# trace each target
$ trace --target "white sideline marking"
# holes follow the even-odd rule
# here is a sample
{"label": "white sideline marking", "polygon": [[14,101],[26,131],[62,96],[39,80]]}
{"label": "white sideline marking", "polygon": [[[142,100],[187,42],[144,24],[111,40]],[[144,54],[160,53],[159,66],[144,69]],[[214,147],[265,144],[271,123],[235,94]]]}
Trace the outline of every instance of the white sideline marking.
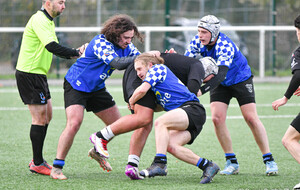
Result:
{"label": "white sideline marking", "polygon": [[[282,90],[283,87],[279,85],[279,86],[274,87],[272,86],[273,87],[263,86],[255,86],[255,91],[266,91],[273,90],[271,91],[278,90]],[[0,93],[18,93],[18,92],[17,88],[12,88],[8,89],[0,89]],[[122,92],[122,87],[107,86],[108,91],[111,92]],[[62,87],[60,88],[51,88],[50,86],[50,92],[63,92],[63,88]],[[285,86],[284,88],[286,88]]]}
{"label": "white sideline marking", "polygon": [[[259,118],[265,119],[282,118],[294,118],[297,116],[295,115],[259,115]],[[27,105],[22,107],[0,107],[0,111],[28,111]],[[282,87],[271,87],[265,87],[259,88],[261,87],[255,87],[255,90],[274,90],[278,89],[282,90]],[[13,89],[0,89],[0,93],[18,93],[17,87]],[[120,87],[107,87],[108,91],[111,92],[122,92],[122,88]],[[59,93],[63,92],[63,88],[50,88],[50,92],[52,93],[59,92]],[[283,106],[288,107],[299,107],[300,103],[298,104],[292,103],[288,103]],[[227,119],[243,119],[242,115],[238,116],[227,116]],[[271,103],[269,104],[256,104],[257,107],[268,107],[272,108]],[[121,110],[128,109],[127,106],[120,105],[117,107]],[[64,107],[57,107],[53,106],[53,110],[64,110]],[[239,105],[237,104],[230,104],[229,107],[239,107]],[[209,104],[203,104],[204,107],[209,107]],[[206,118],[211,119],[211,115]]]}
{"label": "white sideline marking", "polygon": [[[259,115],[259,118],[264,119],[283,118],[294,118],[297,116],[295,115]],[[28,111],[28,109],[25,105],[24,107],[0,107],[0,111]],[[244,119],[243,116],[227,116],[227,119]],[[54,105],[53,110],[64,110],[64,107],[55,107]],[[127,109],[127,106],[119,106],[117,107],[121,110]],[[211,116],[207,116],[207,119],[211,119]]]}

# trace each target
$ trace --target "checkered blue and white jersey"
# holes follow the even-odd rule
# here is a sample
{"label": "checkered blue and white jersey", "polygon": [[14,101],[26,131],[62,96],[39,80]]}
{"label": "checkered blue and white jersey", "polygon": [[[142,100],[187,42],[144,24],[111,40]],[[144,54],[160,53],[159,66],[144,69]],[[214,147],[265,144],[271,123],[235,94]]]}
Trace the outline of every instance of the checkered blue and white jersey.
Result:
{"label": "checkered blue and white jersey", "polygon": [[123,49],[117,46],[106,40],[105,35],[101,34],[94,37],[86,48],[83,54],[71,67],[67,73],[65,77],[67,81],[71,84],[73,88],[79,91],[88,92],[92,92],[97,91],[105,87],[105,80],[111,75],[115,68],[111,67],[110,63],[114,58],[119,57],[125,57],[130,56],[139,55],[140,53],[136,47],[132,43],[128,45],[126,49]]}
{"label": "checkered blue and white jersey", "polygon": [[187,88],[172,72],[168,67],[162,64],[156,64],[151,67],[147,73],[146,78],[145,76],[144,82],[148,82],[151,86],[152,91],[154,92],[158,102],[164,109],[166,111],[172,110],[179,107],[186,102],[191,101],[199,101],[195,94],[191,93]]}
{"label": "checkered blue and white jersey", "polygon": [[187,49],[186,48],[185,56],[194,57],[199,54],[203,57],[209,56],[215,59],[218,65],[226,66],[230,68],[227,73],[226,78],[221,84],[224,86],[230,86],[244,81],[250,78],[252,74],[250,66],[248,64],[247,60],[243,54],[241,53],[239,49],[229,37],[222,33],[220,33],[216,42],[213,46],[202,45],[198,35],[194,36]]}

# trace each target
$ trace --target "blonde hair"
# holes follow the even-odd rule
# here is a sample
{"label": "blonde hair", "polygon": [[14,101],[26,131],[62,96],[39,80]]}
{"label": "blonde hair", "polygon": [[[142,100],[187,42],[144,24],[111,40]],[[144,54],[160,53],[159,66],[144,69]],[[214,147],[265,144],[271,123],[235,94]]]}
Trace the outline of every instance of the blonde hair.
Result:
{"label": "blonde hair", "polygon": [[162,57],[158,56],[158,57],[153,55],[149,53],[143,53],[138,56],[137,57],[135,60],[135,62],[139,61],[140,62],[144,65],[147,66],[150,61],[153,65],[158,64],[164,64],[164,59]]}

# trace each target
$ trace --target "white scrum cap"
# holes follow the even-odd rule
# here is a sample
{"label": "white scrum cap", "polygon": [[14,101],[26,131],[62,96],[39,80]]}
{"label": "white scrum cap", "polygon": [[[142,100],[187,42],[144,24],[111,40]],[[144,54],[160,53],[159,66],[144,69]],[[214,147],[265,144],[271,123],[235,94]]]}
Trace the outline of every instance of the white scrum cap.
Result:
{"label": "white scrum cap", "polygon": [[218,18],[213,15],[208,15],[203,17],[202,17],[198,23],[198,27],[203,28],[207,30],[211,33],[211,38],[210,42],[212,42],[218,37],[220,29],[220,22]]}

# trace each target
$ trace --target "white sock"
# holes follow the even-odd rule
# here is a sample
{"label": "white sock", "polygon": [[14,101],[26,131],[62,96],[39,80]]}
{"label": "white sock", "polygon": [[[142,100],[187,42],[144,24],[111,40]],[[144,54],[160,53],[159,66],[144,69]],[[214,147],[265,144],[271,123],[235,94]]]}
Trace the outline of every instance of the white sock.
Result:
{"label": "white sock", "polygon": [[139,164],[140,158],[136,155],[129,155],[128,158],[128,162],[131,162],[137,165],[138,168]]}
{"label": "white sock", "polygon": [[101,132],[104,138],[108,140],[112,139],[115,135],[113,133],[111,129],[110,125],[105,128],[101,130]]}

